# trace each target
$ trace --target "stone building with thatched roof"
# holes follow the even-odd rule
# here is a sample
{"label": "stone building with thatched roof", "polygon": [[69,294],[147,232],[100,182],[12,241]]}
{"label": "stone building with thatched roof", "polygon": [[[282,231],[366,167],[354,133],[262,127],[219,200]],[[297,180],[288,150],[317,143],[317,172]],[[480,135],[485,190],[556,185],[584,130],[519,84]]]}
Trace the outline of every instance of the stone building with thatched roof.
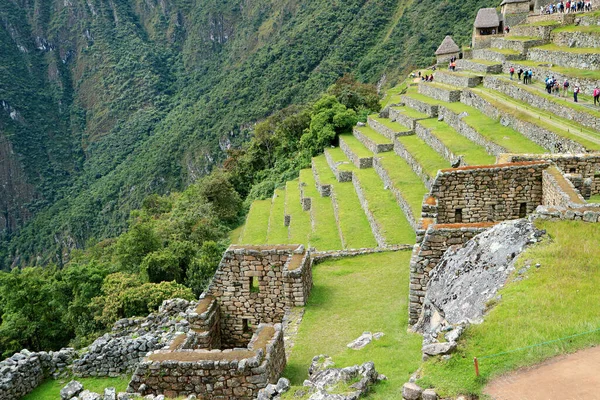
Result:
{"label": "stone building with thatched roof", "polygon": [[474,27],[472,43],[472,49],[478,49],[490,46],[492,38],[503,34],[503,27],[501,19],[501,15],[499,15],[495,8],[483,8],[478,11],[474,24]]}
{"label": "stone building with thatched roof", "polygon": [[437,64],[449,62],[452,57],[459,58],[460,49],[458,45],[454,41],[451,36],[447,35],[444,39],[436,51],[435,54],[437,58]]}

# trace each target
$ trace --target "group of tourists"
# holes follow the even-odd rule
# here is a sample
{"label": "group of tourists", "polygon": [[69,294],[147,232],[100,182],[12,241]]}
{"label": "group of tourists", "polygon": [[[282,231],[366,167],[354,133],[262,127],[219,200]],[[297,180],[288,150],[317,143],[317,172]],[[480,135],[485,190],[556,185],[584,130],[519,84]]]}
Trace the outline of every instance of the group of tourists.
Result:
{"label": "group of tourists", "polygon": [[[567,97],[570,85],[569,79],[565,78],[562,84],[553,75],[548,75],[545,79],[545,89],[548,94],[552,94],[560,98],[562,90],[562,96]],[[523,75],[523,84],[531,84],[533,73],[531,69],[525,71],[520,67],[517,72],[518,80],[520,81]],[[594,105],[600,106],[600,88],[596,86],[592,94],[594,101]],[[581,92],[581,88],[576,84],[573,90],[573,98],[574,102],[578,102],[578,96]],[[516,70],[512,65],[509,69],[510,78],[512,81]]]}
{"label": "group of tourists", "polygon": [[[527,70],[523,70],[521,67],[517,72],[519,82],[520,81],[522,76],[523,82],[525,84],[530,84],[532,81],[533,73],[531,69]],[[511,65],[509,70],[510,78],[512,80],[513,80],[515,72],[515,68]]]}
{"label": "group of tourists", "polygon": [[591,0],[580,1],[571,1],[569,0],[565,2],[561,0],[558,3],[540,7],[540,15],[544,14],[565,13],[570,13],[586,11],[591,11],[592,7]]}
{"label": "group of tourists", "polygon": [[[559,81],[553,76],[547,76],[545,79],[545,87],[548,94],[553,94],[559,97],[561,96],[561,85]],[[570,84],[567,78],[562,84],[562,92],[564,97],[567,97]],[[578,87],[575,88],[578,89]]]}

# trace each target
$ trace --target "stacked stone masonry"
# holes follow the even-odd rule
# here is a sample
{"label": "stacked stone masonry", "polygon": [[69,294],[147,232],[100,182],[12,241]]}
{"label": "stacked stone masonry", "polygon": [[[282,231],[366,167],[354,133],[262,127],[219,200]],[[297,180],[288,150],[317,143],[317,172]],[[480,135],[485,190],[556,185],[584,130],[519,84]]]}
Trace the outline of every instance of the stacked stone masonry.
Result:
{"label": "stacked stone masonry", "polygon": [[421,178],[425,185],[429,189],[432,182],[432,178],[427,174],[423,168],[410,152],[403,146],[401,142],[396,139],[394,142],[394,152],[398,155],[402,157],[409,165],[414,172]]}
{"label": "stacked stone masonry", "polygon": [[461,90],[457,88],[453,89],[449,87],[447,88],[436,84],[424,83],[420,83],[418,87],[418,91],[419,93],[432,98],[438,100],[446,102],[459,102],[461,98]]}
{"label": "stacked stone masonry", "polygon": [[338,182],[348,182],[352,181],[353,174],[351,170],[347,170],[343,168],[340,168],[340,166],[345,165],[349,165],[348,163],[342,162],[336,162],[332,157],[329,152],[325,151],[325,156],[327,161],[330,168],[333,172]]}
{"label": "stacked stone masonry", "polygon": [[[374,153],[379,153],[392,151],[393,147],[393,143],[377,143],[371,139],[367,136],[362,134],[360,130],[354,127],[353,134],[364,146]],[[390,136],[395,137],[393,134]]]}
{"label": "stacked stone masonry", "polygon": [[[401,127],[398,129],[393,129],[370,117],[368,119],[368,125],[379,133],[383,135],[392,141],[396,136],[406,135],[410,130],[406,128]],[[391,151],[393,146],[390,146],[389,149],[382,151]],[[391,118],[391,119],[395,121],[395,118]],[[381,152],[380,150],[376,152]]]}
{"label": "stacked stone masonry", "polygon": [[[438,117],[438,105],[434,105],[420,101],[409,96],[403,95],[401,98],[403,103],[407,106],[418,111],[427,115],[430,117]],[[392,114],[390,109],[390,118],[392,118]],[[412,129],[414,129],[414,126],[410,125]],[[397,116],[395,119],[397,120]]]}
{"label": "stacked stone masonry", "polygon": [[446,84],[458,87],[475,87],[479,85],[482,81],[483,77],[474,75],[464,75],[450,71],[441,70],[435,73],[435,81],[437,82]]}
{"label": "stacked stone masonry", "polygon": [[373,158],[372,156],[366,157],[361,157],[354,153],[352,149],[345,141],[341,136],[339,139],[339,146],[340,148],[348,158],[356,167],[360,169],[371,168],[372,166]]}
{"label": "stacked stone masonry", "polygon": [[491,65],[480,63],[467,59],[457,60],[457,68],[460,70],[466,70],[484,73],[498,73],[502,72],[502,63],[495,64]]}
{"label": "stacked stone masonry", "polygon": [[457,159],[457,156],[438,138],[428,129],[421,125],[417,123],[415,131],[416,135],[424,141],[439,154],[447,160],[451,162]]}
{"label": "stacked stone masonry", "polygon": [[533,48],[528,51],[527,58],[529,60],[558,65],[564,67],[588,70],[596,70],[600,69],[600,53],[582,53],[567,51],[553,51],[542,48]]}

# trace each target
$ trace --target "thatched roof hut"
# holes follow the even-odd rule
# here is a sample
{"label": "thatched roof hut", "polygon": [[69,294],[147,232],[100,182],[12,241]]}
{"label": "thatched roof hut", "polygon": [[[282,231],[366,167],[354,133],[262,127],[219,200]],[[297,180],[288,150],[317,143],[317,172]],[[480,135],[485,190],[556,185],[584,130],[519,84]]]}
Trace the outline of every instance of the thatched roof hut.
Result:
{"label": "thatched roof hut", "polygon": [[474,24],[474,27],[478,29],[493,28],[498,28],[500,24],[500,20],[499,19],[498,14],[495,8],[483,8],[478,11]]}
{"label": "thatched roof hut", "polygon": [[461,52],[459,47],[454,41],[451,36],[447,35],[444,39],[434,54],[437,55],[452,54]]}

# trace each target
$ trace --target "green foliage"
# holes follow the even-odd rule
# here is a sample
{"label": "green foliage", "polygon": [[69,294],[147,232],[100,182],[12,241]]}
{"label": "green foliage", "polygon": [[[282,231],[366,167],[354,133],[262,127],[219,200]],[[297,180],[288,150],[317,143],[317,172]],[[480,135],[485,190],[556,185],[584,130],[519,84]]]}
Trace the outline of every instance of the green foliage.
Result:
{"label": "green foliage", "polygon": [[199,296],[206,287],[214,274],[220,262],[223,253],[225,249],[224,246],[212,241],[207,241],[202,244],[198,256],[187,270],[186,282],[186,286],[192,289],[195,295]]}

